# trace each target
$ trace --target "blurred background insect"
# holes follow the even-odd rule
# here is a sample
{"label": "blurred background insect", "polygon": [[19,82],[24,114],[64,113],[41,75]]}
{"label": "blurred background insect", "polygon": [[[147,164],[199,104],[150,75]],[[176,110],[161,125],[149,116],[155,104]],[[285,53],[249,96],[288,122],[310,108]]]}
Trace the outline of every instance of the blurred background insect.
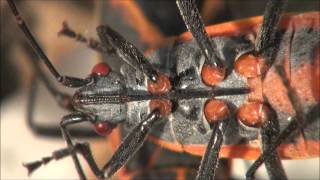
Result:
{"label": "blurred background insect", "polygon": [[[145,37],[142,36],[148,33],[143,32],[140,36],[142,40],[142,42],[148,42],[152,45],[149,46],[153,47],[157,47],[164,42],[163,37],[159,35],[155,36],[155,37],[159,37],[157,40],[157,38],[150,40],[149,41],[148,37],[154,37],[152,36],[148,35]],[[173,34],[176,35],[181,33],[181,32],[185,30],[184,27],[185,27],[183,23],[181,24],[177,27],[179,27],[184,30],[180,30],[174,33]],[[227,2],[225,6],[227,6],[228,7],[233,3]],[[115,7],[121,8],[121,6],[119,4],[117,7],[115,3],[113,6],[113,7],[117,8]],[[117,28],[113,26],[115,28],[118,30],[119,29],[120,31],[124,30],[122,28]],[[261,14],[261,13],[263,10],[263,8],[261,8],[261,11],[256,14]],[[140,31],[147,29],[153,29],[150,27],[148,28],[143,29],[141,30],[140,28]],[[179,17],[179,15],[174,15],[170,17]],[[134,29],[138,31],[139,33],[139,28],[135,27]],[[175,7],[175,6],[174,2],[173,5],[167,7]],[[178,13],[177,8],[176,10],[176,14]],[[168,23],[171,21],[164,21]],[[102,17],[108,17],[106,15]],[[93,25],[94,28],[97,25]],[[59,119],[60,116],[56,117]],[[108,22],[107,20],[108,24],[110,24],[109,21]],[[149,16],[147,17],[152,17],[153,16]],[[209,6],[205,6],[203,7],[207,7]],[[69,22],[73,24],[73,23],[69,21]],[[55,59],[57,58],[53,58],[51,59]],[[138,19],[141,18],[140,16]],[[171,35],[173,35],[172,34],[168,34]],[[110,2],[112,5],[111,1]],[[150,6],[149,8],[151,9]],[[203,16],[205,17],[204,14]],[[132,17],[134,16],[129,16]],[[180,21],[181,23],[181,18]],[[178,21],[173,21],[176,22]],[[120,33],[123,34],[125,33]],[[73,67],[73,62],[72,65]],[[38,158],[33,158],[36,159]],[[224,4],[223,2],[222,4]],[[142,7],[141,5],[140,7]],[[159,7],[158,5],[157,7]],[[227,11],[226,9],[225,11]],[[228,12],[227,14],[229,14]],[[149,18],[151,19],[153,18]],[[145,43],[147,44],[149,43]],[[142,47],[141,49],[143,49]],[[70,72],[69,70],[68,72]],[[50,117],[52,117],[51,115]],[[31,158],[30,160],[32,160]],[[158,41],[160,42],[157,42]]]}

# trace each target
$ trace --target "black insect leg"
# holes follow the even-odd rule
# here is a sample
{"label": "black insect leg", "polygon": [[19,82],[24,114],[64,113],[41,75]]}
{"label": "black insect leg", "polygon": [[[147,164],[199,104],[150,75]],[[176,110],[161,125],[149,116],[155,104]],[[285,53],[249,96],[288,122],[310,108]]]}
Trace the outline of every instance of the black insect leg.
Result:
{"label": "black insect leg", "polygon": [[303,116],[303,111],[301,110],[301,106],[296,95],[294,90],[292,88],[289,83],[289,81],[284,72],[284,70],[282,66],[276,66],[276,69],[280,76],[284,84],[288,90],[288,96],[290,100],[292,103],[293,107],[296,112],[296,117],[293,117],[287,127],[281,132],[279,136],[277,136],[276,140],[269,145],[263,152],[263,153],[253,164],[249,169],[246,174],[246,178],[249,179],[253,179],[256,171],[259,167],[273,155],[277,147],[289,136],[298,130],[303,132],[303,128],[307,123],[311,123],[319,117],[319,113],[318,115],[313,115],[317,113],[318,113],[319,106],[314,107],[314,112],[309,113],[310,117],[306,117],[305,120]]}
{"label": "black insect leg", "polygon": [[292,87],[290,84],[290,81],[286,74],[284,69],[284,65],[282,66],[277,65],[276,67],[276,71],[279,75],[285,87],[287,88],[288,92],[287,94],[290,101],[296,113],[296,118],[298,121],[300,128],[301,134],[302,132],[303,137],[305,137],[305,134],[302,127],[306,120],[303,116],[304,113],[303,110],[301,103],[300,103],[296,92]]}
{"label": "black insect leg", "polygon": [[56,79],[59,82],[63,85],[69,87],[80,87],[85,85],[91,83],[92,79],[91,77],[86,78],[84,79],[73,77],[67,76],[63,76],[60,74],[58,72],[52,64],[49,59],[42,50],[27,26],[24,21],[21,17],[16,7],[16,6],[12,0],[7,0],[8,3],[12,12],[16,18],[17,23],[19,27],[25,35],[28,40],[30,44],[43,62],[47,67],[51,73]]}
{"label": "black insect leg", "polygon": [[212,134],[210,139],[207,145],[206,151],[201,161],[201,162],[196,179],[198,180],[209,179],[214,179],[216,170],[218,166],[219,156],[219,154],[223,140],[223,135],[226,128],[229,120],[226,119],[220,122],[213,123],[212,128]]}
{"label": "black insect leg", "polygon": [[[100,170],[93,157],[90,149],[88,144],[77,143],[74,145],[72,144],[70,136],[68,132],[65,128],[66,125],[71,124],[77,123],[85,121],[94,121],[89,117],[84,115],[78,114],[70,115],[65,117],[63,121],[61,122],[68,146],[69,147],[54,152],[51,157],[46,157],[39,161],[34,162],[25,164],[25,165],[29,170],[30,173],[41,165],[47,163],[53,159],[58,160],[66,156],[71,155],[75,157],[77,163],[77,158],[74,152],[80,152],[85,159],[96,176],[101,179],[105,178],[109,178],[127,162],[139,149],[142,146],[154,123],[160,119],[159,110],[156,109],[152,112],[142,121],[125,137],[112,157],[106,165]],[[79,165],[80,168],[77,167],[77,171],[81,170],[81,166]]]}
{"label": "black insect leg", "polygon": [[[83,122],[89,122],[94,123],[95,121],[94,119],[87,115],[82,113],[77,113],[75,114],[71,114],[63,117],[62,121],[60,123],[62,133],[65,140],[69,148],[73,148],[74,145],[73,145],[69,131],[66,127],[73,124],[77,124]],[[86,179],[86,178],[81,166],[76,154],[74,153],[71,154],[71,155],[75,165],[80,178],[81,179]]]}
{"label": "black insect leg", "polygon": [[78,149],[75,151],[80,152],[88,163],[91,169],[98,178],[108,178],[112,177],[114,173],[118,171],[128,160],[130,160],[143,144],[145,142],[146,138],[155,122],[159,120],[160,118],[159,110],[157,109],[152,112],[142,121],[135,127],[131,131],[123,140],[112,157],[100,171],[93,157],[90,149],[88,145],[82,144],[78,144]]}
{"label": "black insect leg", "polygon": [[[268,120],[265,122],[261,128],[262,146],[262,151],[264,152],[268,150],[270,146],[271,145],[275,142],[280,133],[280,129],[279,124],[276,113],[270,106],[269,110],[270,109],[268,116]],[[270,179],[273,180],[283,179],[283,180],[287,179],[287,177],[282,164],[281,161],[280,157],[278,155],[277,151],[274,151],[270,157],[266,160],[265,165]]]}
{"label": "black insect leg", "polygon": [[[72,150],[74,146],[72,142],[70,134],[67,128],[67,126],[83,122],[89,122],[94,123],[95,121],[96,120],[87,115],[82,113],[74,113],[76,114],[71,114],[63,117],[62,121],[60,123],[61,130],[64,138],[67,144],[69,150]],[[53,158],[54,157],[47,157],[42,159],[42,161],[38,161],[24,164],[24,165],[28,170],[29,174],[30,174],[39,167],[43,164],[45,164]],[[85,175],[83,171],[79,161],[75,153],[71,153],[76,169],[81,180],[86,179]],[[62,152],[66,153],[66,149]]]}
{"label": "black insect leg", "polygon": [[[27,44],[23,44],[23,50],[25,50],[27,55],[31,61],[33,70],[35,73],[35,77],[31,81],[31,86],[29,95],[28,99],[27,112],[27,122],[31,130],[35,133],[39,135],[51,137],[57,137],[61,138],[61,131],[59,127],[51,127],[37,124],[34,118],[35,104],[36,97],[38,88],[38,80],[41,80],[44,84],[46,88],[60,107],[66,110],[70,111],[74,111],[73,107],[71,103],[71,96],[63,92],[56,88],[50,80],[46,73],[44,72],[40,66],[40,63],[36,60],[35,55],[32,51],[28,50],[31,48]],[[75,136],[80,137],[95,137],[98,135],[93,131],[89,131],[82,129],[75,129],[71,131]]]}
{"label": "black insect leg", "polygon": [[112,157],[109,161],[103,168],[105,172],[105,177],[109,178],[113,176],[113,174],[119,170],[128,160],[132,158],[134,154],[138,151],[145,141],[148,134],[149,134],[152,127],[156,121],[160,120],[160,116],[159,111],[160,110],[156,109],[148,115],[146,119],[139,123],[124,139],[121,143]]}
{"label": "black insect leg", "polygon": [[74,31],[75,30],[71,29],[67,23],[68,22],[63,22],[63,26],[62,30],[57,34],[60,36],[65,36],[74,39],[75,41],[87,44],[88,47],[92,49],[101,53],[114,54],[115,52],[115,51],[112,47],[109,42],[106,42],[106,44],[104,46],[98,41],[92,38],[87,38],[83,35]]}
{"label": "black insect leg", "polygon": [[246,175],[246,179],[249,180],[254,179],[254,175],[257,169],[269,158],[273,155],[277,147],[289,136],[295,131],[297,130],[299,126],[296,119],[292,119],[290,123],[288,125],[281,133],[276,139],[263,153],[251,166],[247,172]]}
{"label": "black insect leg", "polygon": [[138,71],[140,71],[144,73],[151,81],[156,82],[158,78],[158,74],[156,70],[141,52],[132,44],[127,41],[118,33],[108,26],[106,25],[102,25],[97,27],[97,32],[101,41],[104,46],[108,46],[110,43],[112,47],[116,52],[121,59],[128,64]]}
{"label": "black insect leg", "polygon": [[278,24],[280,20],[281,15],[287,2],[287,0],[269,0],[267,4],[265,9],[263,21],[256,41],[255,48],[255,49],[257,53],[261,53],[263,57],[264,57],[267,64],[271,65],[273,62],[278,49],[277,47],[276,40],[276,33],[278,29]]}
{"label": "black insect leg", "polygon": [[217,55],[218,54],[216,44],[212,43],[208,35],[205,30],[205,26],[202,20],[199,12],[194,1],[195,0],[177,0],[176,2],[178,7],[180,11],[180,13],[188,29],[192,34],[199,46],[202,52],[202,53],[205,57],[206,61],[210,64],[223,68],[223,64],[221,60]]}

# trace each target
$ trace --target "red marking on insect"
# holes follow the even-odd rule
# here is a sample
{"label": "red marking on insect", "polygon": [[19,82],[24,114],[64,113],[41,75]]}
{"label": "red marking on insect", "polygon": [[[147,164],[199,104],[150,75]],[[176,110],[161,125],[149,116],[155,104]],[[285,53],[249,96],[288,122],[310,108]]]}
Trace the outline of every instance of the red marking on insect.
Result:
{"label": "red marking on insect", "polygon": [[[248,96],[248,101],[264,102],[264,95],[272,107],[278,111],[290,115],[294,115],[293,108],[287,94],[287,89],[283,84],[282,80],[271,66],[263,80],[260,76],[246,79],[251,92]],[[305,60],[300,60],[305,63],[301,67],[292,69],[288,60],[287,59],[283,65],[290,81],[291,86],[298,91],[297,93],[301,104],[318,104],[320,100],[320,57],[319,59],[320,49],[315,49],[315,54],[312,65]],[[227,36],[234,36],[253,33],[258,31],[263,17],[253,17],[247,19],[219,24],[206,27],[206,31],[210,37]],[[288,144],[281,144],[278,148],[279,156],[283,159],[298,159],[312,157],[318,157],[320,148],[318,140],[305,140],[307,141]],[[304,13],[306,14],[297,15],[290,13],[282,15],[279,25],[280,29],[289,29],[293,22],[296,30],[308,27],[319,29],[320,25],[319,21],[320,13],[317,12]],[[220,157],[255,159],[260,155],[260,147],[249,144],[243,145],[223,145],[220,152]],[[182,146],[176,143],[166,142],[151,136],[152,142],[175,151],[187,152],[196,155],[202,156],[205,150],[205,146],[201,145],[184,145]],[[191,33],[187,32],[179,36],[179,41],[184,42],[192,39]],[[296,149],[296,146],[300,143],[305,143],[308,148],[302,149]],[[260,63],[261,75],[267,67]],[[285,55],[285,59],[290,56]]]}
{"label": "red marking on insect", "polygon": [[108,75],[110,71],[110,67],[105,63],[99,63],[95,65],[92,69],[92,74],[100,76],[104,76]]}
{"label": "red marking on insect", "polygon": [[230,114],[228,107],[225,102],[221,100],[211,99],[207,101],[204,108],[204,113],[206,118],[209,123],[209,124],[217,121],[222,120],[229,116],[229,112]]}
{"label": "red marking on insect", "polygon": [[248,102],[250,103],[243,104],[238,110],[237,117],[239,121],[240,121],[247,126],[258,128],[256,127],[261,127],[264,122],[268,119],[268,109],[266,106],[259,102]]}
{"label": "red marking on insect", "polygon": [[148,90],[150,93],[158,95],[161,94],[167,93],[172,88],[171,83],[169,79],[166,75],[160,74],[158,77],[158,78],[157,82],[153,82],[150,80],[148,80]]}
{"label": "red marking on insect", "polygon": [[98,122],[94,124],[95,131],[100,135],[102,136],[106,136],[108,135],[112,132],[113,128],[109,123],[105,122]]}
{"label": "red marking on insect", "polygon": [[214,86],[223,80],[225,76],[225,70],[214,66],[212,65],[204,64],[202,68],[201,76],[204,83],[209,86]]}
{"label": "red marking on insect", "polygon": [[262,69],[262,64],[263,60],[259,57],[255,56],[251,54],[244,54],[246,55],[242,55],[235,63],[235,71],[240,74],[247,78],[253,78],[258,76],[261,75]]}
{"label": "red marking on insect", "polygon": [[150,109],[153,110],[159,108],[160,112],[160,116],[163,117],[164,117],[171,113],[172,108],[172,104],[170,100],[162,99],[154,99],[156,100],[151,100],[149,104]]}

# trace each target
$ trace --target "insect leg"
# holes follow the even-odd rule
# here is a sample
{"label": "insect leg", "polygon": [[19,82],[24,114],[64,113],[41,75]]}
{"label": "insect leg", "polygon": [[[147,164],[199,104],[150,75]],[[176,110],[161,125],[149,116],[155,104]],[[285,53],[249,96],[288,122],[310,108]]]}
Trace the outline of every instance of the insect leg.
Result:
{"label": "insect leg", "polygon": [[281,143],[283,141],[292,133],[296,130],[299,128],[297,127],[299,127],[297,122],[296,119],[292,119],[292,120],[288,125],[281,133],[277,138],[263,153],[251,166],[247,172],[246,175],[246,179],[249,180],[254,179],[254,175],[256,171],[269,157],[273,155],[273,154],[276,149]]}
{"label": "insect leg", "polygon": [[[73,145],[70,134],[69,129],[68,131],[67,126],[83,122],[89,122],[94,123],[95,121],[96,120],[87,115],[82,113],[74,113],[76,114],[71,114],[63,117],[62,121],[60,123],[61,130],[64,138],[69,148],[73,148],[74,145]],[[83,171],[77,156],[75,153],[72,153],[71,155],[75,165],[80,178],[81,179],[86,179],[85,175]]]}
{"label": "insect leg", "polygon": [[[88,122],[94,123],[96,119],[93,119],[89,116],[85,114],[81,113],[75,113],[63,117],[62,121],[60,123],[61,130],[68,147],[66,149],[56,152],[59,153],[60,151],[59,157],[62,156],[62,157],[66,156],[68,150],[67,149],[71,150],[74,148],[69,131],[68,132],[67,126],[83,122]],[[47,164],[50,160],[55,159],[60,159],[57,157],[55,157],[56,153],[54,153],[52,157],[46,157],[42,159],[43,160],[24,164],[24,166],[28,169],[28,173],[30,174],[39,167],[43,164]],[[69,152],[72,157],[73,160],[77,171],[81,180],[86,179],[85,175],[83,171],[79,161],[75,153],[71,153]]]}
{"label": "insect leg", "polygon": [[[37,124],[34,118],[35,104],[36,97],[38,88],[38,82],[39,78],[42,81],[49,92],[61,108],[71,111],[74,111],[73,107],[71,103],[71,96],[57,89],[49,79],[47,75],[41,68],[39,62],[34,58],[35,54],[28,50],[31,47],[24,45],[23,47],[32,64],[33,72],[34,70],[36,78],[32,78],[30,91],[28,99],[27,112],[27,121],[28,125],[33,132],[39,135],[52,137],[56,137],[61,138],[61,131],[59,127],[52,127],[40,125]],[[72,132],[75,136],[80,137],[95,137],[98,135],[93,131],[89,131],[82,129],[73,129]]]}
{"label": "insect leg", "polygon": [[214,179],[216,170],[218,166],[219,154],[220,150],[223,140],[223,135],[226,128],[229,120],[224,120],[222,121],[213,123],[212,128],[212,134],[210,139],[207,145],[206,151],[201,161],[201,162],[196,179],[198,180],[203,179]]}
{"label": "insect leg", "polygon": [[65,36],[73,39],[78,42],[87,44],[88,47],[96,51],[101,53],[114,54],[115,52],[115,51],[112,47],[109,42],[106,42],[106,44],[104,46],[98,41],[92,38],[88,38],[83,35],[80,33],[75,32],[73,29],[71,29],[67,23],[68,22],[63,22],[63,27],[61,31],[59,31],[58,35],[61,36]]}
{"label": "insect leg", "polygon": [[88,163],[90,167],[97,177],[102,178],[109,178],[128,161],[143,144],[153,125],[156,121],[160,119],[159,109],[156,109],[152,112],[142,121],[126,136],[112,157],[106,165],[101,169],[99,169],[93,157],[90,149],[87,144],[80,144],[78,143],[74,145],[72,144],[69,133],[66,131],[65,126],[69,124],[79,123],[85,121],[94,121],[87,116],[79,114],[75,114],[67,116],[65,116],[64,120],[61,122],[62,126],[62,130],[64,131],[65,137],[69,147],[54,152],[52,156],[43,158],[42,160],[25,164],[28,169],[30,173],[40,166],[40,165],[48,163],[50,160],[54,159],[58,160],[68,155],[73,155],[77,161],[76,155],[72,152],[80,152]]}
{"label": "insect leg", "polygon": [[177,5],[180,11],[180,13],[188,29],[192,34],[199,46],[207,62],[208,63],[218,67],[223,68],[223,64],[221,60],[217,55],[218,54],[216,46],[217,46],[215,43],[210,40],[208,35],[205,30],[205,26],[201,18],[199,11],[196,6],[194,0],[176,0]]}
{"label": "insect leg", "polygon": [[108,46],[110,43],[117,53],[120,58],[128,64],[137,70],[143,72],[151,81],[156,82],[158,79],[158,74],[151,64],[141,52],[132,44],[127,41],[118,33],[106,25],[101,25],[97,27],[97,32],[101,41],[104,46]]}
{"label": "insect leg", "polygon": [[[276,113],[270,106],[269,109],[268,119],[263,125],[261,128],[262,146],[262,148],[263,152],[268,150],[271,144],[273,144],[278,136],[280,132],[279,124]],[[265,164],[269,177],[271,180],[282,179],[287,179],[283,166],[279,157],[277,151],[274,151],[266,161]]]}
{"label": "insect leg", "polygon": [[109,178],[125,164],[140,148],[144,142],[152,127],[156,121],[160,120],[160,113],[159,109],[156,109],[150,113],[146,118],[146,119],[142,121],[135,127],[131,131],[124,139],[121,143],[112,157],[103,168],[105,172],[105,177]]}
{"label": "insect leg", "polygon": [[73,77],[67,76],[63,76],[57,71],[43,51],[29,30],[29,29],[20,15],[16,7],[16,6],[12,0],[7,0],[8,3],[12,12],[16,18],[16,21],[19,27],[25,35],[28,40],[30,44],[43,62],[47,67],[51,73],[56,79],[60,83],[65,86],[72,87],[80,87],[90,83],[93,79],[90,77],[84,79]]}
{"label": "insect leg", "polygon": [[277,51],[277,46],[275,46],[276,34],[278,28],[278,24],[281,16],[281,14],[286,4],[287,0],[269,0],[266,6],[266,7],[263,20],[255,45],[256,52],[261,53],[262,55],[265,59],[267,64],[272,64],[274,56]]}

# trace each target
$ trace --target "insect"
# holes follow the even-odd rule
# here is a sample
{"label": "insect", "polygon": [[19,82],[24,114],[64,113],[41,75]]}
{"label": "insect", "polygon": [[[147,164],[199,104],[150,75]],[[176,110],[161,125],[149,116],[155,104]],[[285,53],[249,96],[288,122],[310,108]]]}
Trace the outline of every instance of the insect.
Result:
{"label": "insect", "polygon": [[[257,159],[246,174],[247,179],[253,178],[256,169],[264,162],[270,177],[276,179],[286,179],[280,158],[301,158],[318,156],[318,129],[313,126],[320,119],[317,114],[319,106],[319,86],[310,83],[319,79],[319,38],[319,13],[314,13],[299,15],[285,15],[280,19],[285,2],[272,0],[267,4],[263,20],[256,18],[231,24],[227,24],[205,28],[193,1],[177,1],[178,7],[190,33],[182,35],[173,46],[164,47],[150,54],[147,59],[141,52],[109,26],[102,25],[96,28],[102,44],[94,41],[90,46],[96,50],[110,53],[120,57],[127,65],[123,65],[121,74],[114,73],[106,64],[97,64],[87,78],[80,78],[61,76],[54,67],[38,45],[21,18],[14,4],[9,0],[9,4],[21,28],[54,77],[62,84],[69,87],[79,88],[72,98],[55,92],[61,99],[62,105],[77,111],[62,118],[61,129],[69,147],[54,152],[53,156],[25,165],[31,171],[53,159],[59,159],[71,154],[81,179],[86,179],[75,153],[83,155],[98,178],[109,178],[123,166],[139,150],[149,134],[149,140],[166,148],[177,151],[184,151],[196,155],[203,155],[196,179],[209,179],[214,178],[219,157],[236,157]],[[81,122],[92,122],[99,134],[106,135],[120,123],[125,123],[129,130],[111,159],[102,169],[98,168],[86,143],[73,143],[66,126]],[[65,27],[64,34],[72,36],[73,31]],[[261,139],[262,148],[257,144],[251,142]],[[195,40],[190,42],[191,33]],[[294,72],[289,79],[288,72]],[[298,43],[302,40],[309,43]],[[275,83],[277,88],[271,89]],[[296,147],[302,148],[295,152]],[[231,25],[237,25],[234,30]],[[224,27],[221,32],[218,27]],[[269,90],[263,90],[267,85]],[[38,69],[39,74],[44,74]],[[262,20],[262,26],[258,26]]]}

